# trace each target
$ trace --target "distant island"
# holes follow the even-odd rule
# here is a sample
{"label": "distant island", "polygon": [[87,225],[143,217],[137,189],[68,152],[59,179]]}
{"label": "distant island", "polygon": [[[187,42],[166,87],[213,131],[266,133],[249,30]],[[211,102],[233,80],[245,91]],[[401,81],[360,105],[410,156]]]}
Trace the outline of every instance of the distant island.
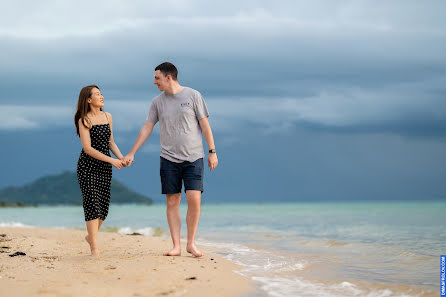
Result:
{"label": "distant island", "polygon": [[[35,206],[40,204],[49,205],[82,205],[82,197],[75,172],[65,172],[58,175],[50,175],[39,178],[33,182],[20,187],[7,187],[0,190],[0,207],[12,207]],[[144,196],[129,189],[114,178],[111,185],[111,204],[122,204],[127,203],[146,204],[152,204],[153,200],[151,198]]]}

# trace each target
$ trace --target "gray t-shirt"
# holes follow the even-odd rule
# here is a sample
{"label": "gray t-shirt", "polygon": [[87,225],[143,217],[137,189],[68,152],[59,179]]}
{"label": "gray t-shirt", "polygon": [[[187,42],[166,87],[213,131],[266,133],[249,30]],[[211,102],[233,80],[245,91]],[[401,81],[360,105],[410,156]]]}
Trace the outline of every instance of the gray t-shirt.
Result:
{"label": "gray t-shirt", "polygon": [[150,107],[146,120],[154,124],[160,121],[160,135],[161,151],[160,156],[173,162],[180,163],[186,161],[193,162],[200,158],[204,157],[201,128],[199,124],[199,120],[205,117],[210,117],[204,100],[199,92],[185,86],[178,94],[170,95],[164,92],[154,98]]}

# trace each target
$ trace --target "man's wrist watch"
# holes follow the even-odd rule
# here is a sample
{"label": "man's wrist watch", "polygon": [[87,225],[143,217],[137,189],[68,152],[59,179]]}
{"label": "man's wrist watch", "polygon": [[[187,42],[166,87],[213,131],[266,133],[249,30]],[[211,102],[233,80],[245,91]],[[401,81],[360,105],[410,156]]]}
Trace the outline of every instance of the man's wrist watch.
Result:
{"label": "man's wrist watch", "polygon": [[210,148],[209,153],[216,153],[216,150],[215,149],[211,149]]}

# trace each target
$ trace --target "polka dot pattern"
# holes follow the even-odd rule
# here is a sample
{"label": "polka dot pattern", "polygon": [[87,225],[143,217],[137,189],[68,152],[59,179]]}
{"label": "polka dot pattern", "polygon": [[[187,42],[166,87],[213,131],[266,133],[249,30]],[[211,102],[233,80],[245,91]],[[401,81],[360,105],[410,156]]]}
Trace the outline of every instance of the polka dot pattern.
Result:
{"label": "polka dot pattern", "polygon": [[[85,221],[97,219],[105,220],[108,214],[110,198],[110,190],[112,175],[112,164],[91,157],[82,150],[77,165],[77,171],[78,181],[82,192]],[[110,137],[111,133],[109,124],[102,124],[100,125],[93,125],[90,130],[91,146],[95,149],[106,155],[110,156],[109,145]]]}

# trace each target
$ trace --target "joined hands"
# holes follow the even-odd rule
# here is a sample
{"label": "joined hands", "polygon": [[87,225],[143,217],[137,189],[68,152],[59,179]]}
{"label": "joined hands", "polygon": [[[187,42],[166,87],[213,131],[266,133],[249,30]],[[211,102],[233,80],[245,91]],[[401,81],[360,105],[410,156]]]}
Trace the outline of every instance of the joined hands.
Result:
{"label": "joined hands", "polygon": [[124,167],[130,166],[132,162],[134,162],[133,158],[129,159],[126,155],[125,159],[124,157],[121,159],[113,159],[113,161],[111,163],[113,166],[119,170]]}
{"label": "joined hands", "polygon": [[134,161],[134,155],[132,154],[128,154],[122,159],[123,163],[127,164],[124,166],[131,166],[131,165]]}

